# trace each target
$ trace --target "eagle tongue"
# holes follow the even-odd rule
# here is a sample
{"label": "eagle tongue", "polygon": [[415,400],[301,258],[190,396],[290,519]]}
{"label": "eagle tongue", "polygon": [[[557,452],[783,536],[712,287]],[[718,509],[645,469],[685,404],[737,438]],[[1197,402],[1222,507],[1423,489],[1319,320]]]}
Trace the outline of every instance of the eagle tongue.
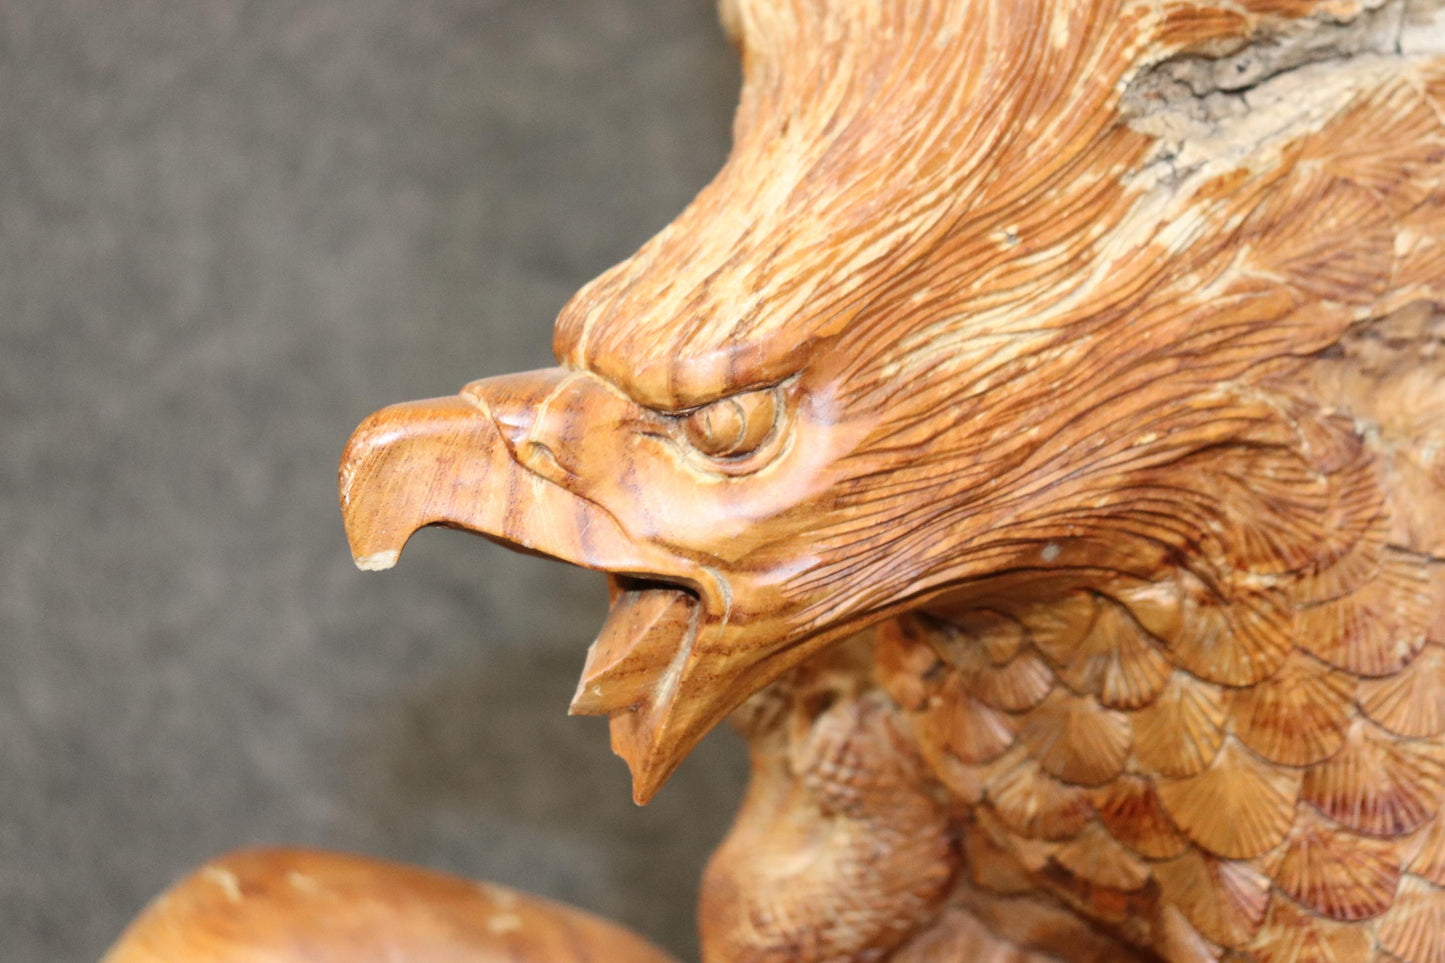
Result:
{"label": "eagle tongue", "polygon": [[568,711],[574,715],[602,715],[635,710],[653,698],[657,686],[694,629],[698,605],[697,597],[678,588],[649,586],[624,588],[615,595],[607,620],[590,649],[579,685]]}

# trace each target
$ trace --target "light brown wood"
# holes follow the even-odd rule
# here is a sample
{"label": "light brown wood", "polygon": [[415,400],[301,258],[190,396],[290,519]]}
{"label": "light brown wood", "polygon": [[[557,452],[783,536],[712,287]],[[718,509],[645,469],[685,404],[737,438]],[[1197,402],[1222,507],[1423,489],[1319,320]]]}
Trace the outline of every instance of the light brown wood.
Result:
{"label": "light brown wood", "polygon": [[165,892],[136,920],[101,963],[397,963],[607,963],[624,960],[642,963],[669,963],[670,958],[624,930],[580,911],[507,889],[377,860],[307,850],[244,850],[213,861]]}
{"label": "light brown wood", "polygon": [[577,294],[556,323],[557,368],[475,382],[457,397],[386,408],[358,428],[341,466],[342,509],[361,566],[388,567],[417,527],[448,524],[609,574],[613,610],[587,658],[572,711],[605,716],[645,802],[704,733],[732,712],[753,749],[754,780],[736,825],[707,872],[701,916],[705,961],[1084,960],[1432,961],[1445,959],[1445,107],[1445,3],[1424,0],[724,0],[721,10],[746,67],[732,155],[713,183],[663,233]]}

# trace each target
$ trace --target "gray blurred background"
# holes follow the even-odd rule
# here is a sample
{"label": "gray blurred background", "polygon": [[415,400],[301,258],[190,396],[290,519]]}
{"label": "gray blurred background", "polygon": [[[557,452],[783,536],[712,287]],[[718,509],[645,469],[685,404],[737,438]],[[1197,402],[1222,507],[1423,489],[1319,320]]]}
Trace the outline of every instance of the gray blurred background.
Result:
{"label": "gray blurred background", "polygon": [[732,734],[714,734],[648,809],[631,805],[625,767],[610,754],[603,721],[567,719],[564,709],[606,602],[600,577],[517,555],[455,532],[421,532],[395,572],[367,576],[351,567],[335,501],[335,463],[350,429],[372,409],[400,399],[449,393],[476,377],[548,364],[551,319],[573,290],[659,229],[723,161],[738,69],[708,0],[0,0],[0,960],[92,961],[152,894],[207,857],[244,844],[289,842],[371,853],[515,885],[599,911],[690,957],[697,874],[738,802],[745,768]]}

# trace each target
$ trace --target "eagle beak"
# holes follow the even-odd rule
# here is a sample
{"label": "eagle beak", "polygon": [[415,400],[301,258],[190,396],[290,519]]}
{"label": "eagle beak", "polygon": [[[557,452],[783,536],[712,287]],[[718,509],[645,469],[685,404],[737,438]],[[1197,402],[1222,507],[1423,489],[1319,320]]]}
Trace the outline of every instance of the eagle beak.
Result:
{"label": "eagle beak", "polygon": [[773,660],[738,659],[706,651],[697,624],[701,616],[695,616],[680,645],[669,646],[673,659],[658,672],[650,673],[653,680],[631,705],[618,707],[607,698],[608,707],[578,707],[589,689],[607,692],[606,686],[594,686],[585,672],[571,711],[575,714],[609,714],[612,750],[626,761],[632,774],[634,802],[647,804],[701,739],[745,699],[798,661],[791,653]]}
{"label": "eagle beak", "polygon": [[613,751],[627,762],[633,776],[633,799],[641,805],[649,801],[715,720],[705,718],[717,692],[692,684],[698,659],[697,644],[699,629],[704,617],[697,597],[689,592],[661,585],[643,586],[628,580],[613,579],[614,597],[606,623],[590,648],[581,680],[568,711],[575,715],[608,715]]}
{"label": "eagle beak", "polygon": [[[475,532],[519,549],[615,574],[612,610],[591,650],[571,710],[574,714],[609,715],[614,750],[626,760],[634,775],[634,799],[646,802],[723,712],[713,687],[693,685],[699,672],[712,677],[715,660],[694,648],[706,615],[703,601],[721,591],[689,561],[644,539],[633,538],[612,514],[572,490],[580,480],[556,459],[556,433],[573,434],[555,419],[581,419],[587,412],[566,410],[565,396],[574,374],[557,368],[478,381],[457,396],[398,404],[372,414],[352,434],[338,471],[341,507],[353,557],[362,570],[391,568],[414,531],[435,524]],[[578,432],[615,430],[617,425],[572,425]]]}
{"label": "eagle beak", "polygon": [[567,373],[558,368],[475,382],[464,395],[398,404],[374,413],[355,430],[345,450],[339,472],[339,491],[344,523],[356,565],[367,571],[393,567],[410,536],[424,526],[439,525],[472,531],[522,549],[590,568],[630,571],[664,571],[677,566],[672,556],[631,539],[610,515],[518,460],[516,438],[527,431],[532,417]]}

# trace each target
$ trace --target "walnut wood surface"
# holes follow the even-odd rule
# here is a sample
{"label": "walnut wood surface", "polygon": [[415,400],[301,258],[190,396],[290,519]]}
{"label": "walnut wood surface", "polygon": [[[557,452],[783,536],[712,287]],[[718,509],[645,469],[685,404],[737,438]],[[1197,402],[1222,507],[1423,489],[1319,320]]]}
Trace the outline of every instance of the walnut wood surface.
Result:
{"label": "walnut wood surface", "polygon": [[573,711],[604,715],[645,802],[707,729],[732,712],[753,746],[754,780],[733,832],[708,869],[700,918],[707,961],[1131,959],[1298,961],[1445,961],[1445,217],[1445,15],[1440,4],[1338,0],[724,0],[723,15],[746,65],[733,154],[716,179],[670,227],[575,296],[556,323],[557,368],[479,381],[456,397],[384,409],[359,428],[341,464],[342,505],[355,556],[365,568],[391,565],[416,527],[447,524],[610,574],[613,611],[588,655]]}

